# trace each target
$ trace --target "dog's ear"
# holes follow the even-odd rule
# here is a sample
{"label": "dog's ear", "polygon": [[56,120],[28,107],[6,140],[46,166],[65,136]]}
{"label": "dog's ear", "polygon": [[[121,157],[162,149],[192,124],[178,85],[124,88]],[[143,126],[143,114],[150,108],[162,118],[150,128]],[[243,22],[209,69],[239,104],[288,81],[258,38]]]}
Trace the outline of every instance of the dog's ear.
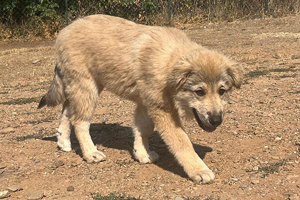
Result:
{"label": "dog's ear", "polygon": [[176,85],[176,89],[178,90],[183,87],[183,86],[186,82],[188,78],[192,75],[192,72],[191,71],[187,71],[182,73],[178,76],[178,77]]}
{"label": "dog's ear", "polygon": [[171,75],[168,79],[169,84],[168,85],[173,88],[177,91],[181,89],[186,82],[188,78],[192,75],[192,72],[189,70],[183,71],[178,69],[174,69]]}
{"label": "dog's ear", "polygon": [[238,64],[235,63],[231,65],[226,68],[226,72],[229,76],[234,87],[239,88],[240,88],[243,80],[243,70],[241,68]]}

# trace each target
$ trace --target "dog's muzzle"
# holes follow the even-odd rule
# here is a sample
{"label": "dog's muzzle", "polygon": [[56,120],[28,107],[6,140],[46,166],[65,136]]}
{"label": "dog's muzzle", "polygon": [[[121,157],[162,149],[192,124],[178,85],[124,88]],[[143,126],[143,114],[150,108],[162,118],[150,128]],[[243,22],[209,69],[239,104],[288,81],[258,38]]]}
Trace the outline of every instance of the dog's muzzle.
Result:
{"label": "dog's muzzle", "polygon": [[203,115],[198,112],[195,108],[192,108],[193,112],[193,113],[198,124],[202,129],[208,132],[213,132],[217,127],[218,126],[222,123],[222,116],[209,116],[209,122],[205,122],[207,121]]}

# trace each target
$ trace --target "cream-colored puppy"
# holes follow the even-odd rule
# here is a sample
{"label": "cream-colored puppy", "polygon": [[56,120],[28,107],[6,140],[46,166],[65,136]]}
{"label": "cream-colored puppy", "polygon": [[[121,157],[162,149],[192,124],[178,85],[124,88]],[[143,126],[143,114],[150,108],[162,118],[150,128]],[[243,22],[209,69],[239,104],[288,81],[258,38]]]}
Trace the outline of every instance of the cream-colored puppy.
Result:
{"label": "cream-colored puppy", "polygon": [[148,138],[153,132],[154,126],[158,131],[160,135],[190,178],[198,182],[207,183],[213,181],[215,177],[213,173],[194,151],[192,144],[182,127],[180,118],[184,116],[188,118],[193,116],[202,128],[207,131],[213,131],[221,124],[223,117],[223,108],[228,91],[235,87],[239,88],[242,82],[241,71],[237,65],[221,54],[207,49],[190,40],[182,31],[172,28],[140,25],[117,17],[102,15],[93,15],[78,20],[65,28],[60,32],[56,41],[56,48],[57,62],[54,79],[47,94],[41,100],[39,107],[63,104],[63,113],[57,135],[59,147],[65,151],[71,151],[70,134],[70,125],[74,126],[76,136],[79,141],[84,159],[88,162],[99,162],[106,158],[102,151],[98,151],[91,138],[89,132],[90,122],[96,105],[96,101],[99,95],[104,88],[122,97],[135,102],[137,106],[135,114],[134,140],[134,156],[140,163],[151,163],[158,159],[158,154],[149,149]]}

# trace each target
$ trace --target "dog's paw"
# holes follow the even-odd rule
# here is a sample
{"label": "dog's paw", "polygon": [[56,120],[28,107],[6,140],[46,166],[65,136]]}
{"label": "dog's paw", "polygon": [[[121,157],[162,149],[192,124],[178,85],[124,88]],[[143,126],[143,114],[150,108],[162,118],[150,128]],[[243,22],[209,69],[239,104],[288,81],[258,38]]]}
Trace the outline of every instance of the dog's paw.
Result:
{"label": "dog's paw", "polygon": [[191,176],[190,177],[192,180],[198,183],[206,184],[210,183],[214,181],[215,177],[214,173],[209,169],[204,169],[206,170],[202,170],[198,172]]}
{"label": "dog's paw", "polygon": [[158,161],[159,155],[154,151],[144,152],[134,151],[134,155],[135,159],[141,163],[145,164],[148,163],[152,163],[156,161],[157,159]]}
{"label": "dog's paw", "polygon": [[57,144],[60,149],[64,151],[68,152],[72,150],[71,145],[71,144],[70,140],[62,139],[64,138],[57,137],[58,141],[57,139]]}
{"label": "dog's paw", "polygon": [[106,157],[104,153],[100,151],[96,150],[97,151],[94,151],[85,155],[84,154],[84,158],[87,162],[88,163],[95,163],[100,162],[106,160]]}

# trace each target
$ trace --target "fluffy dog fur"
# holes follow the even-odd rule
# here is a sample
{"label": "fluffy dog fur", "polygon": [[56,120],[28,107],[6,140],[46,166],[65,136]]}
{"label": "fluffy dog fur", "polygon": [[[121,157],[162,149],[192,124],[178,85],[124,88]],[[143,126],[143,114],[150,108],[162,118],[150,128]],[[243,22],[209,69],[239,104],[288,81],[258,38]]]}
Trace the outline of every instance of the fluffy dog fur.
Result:
{"label": "fluffy dog fur", "polygon": [[39,109],[45,105],[52,106],[63,104],[63,112],[57,135],[59,147],[65,151],[71,151],[70,134],[70,125],[74,126],[76,136],[79,141],[84,159],[88,162],[98,162],[106,159],[102,151],[98,151],[91,138],[89,132],[90,123],[96,103],[97,98],[104,88],[122,97],[135,102],[137,106],[135,114],[135,125],[133,129],[134,137],[134,156],[140,163],[151,163],[158,159],[158,155],[149,149],[148,138],[153,132],[154,126],[158,131],[160,135],[190,178],[197,182],[208,183],[214,180],[215,176],[195,152],[189,139],[182,127],[180,119],[183,115],[188,118],[195,116],[196,120],[205,131],[213,131],[222,121],[223,109],[228,91],[233,87],[239,88],[241,84],[241,72],[238,66],[222,54],[207,49],[191,41],[182,31],[172,28],[149,26],[141,25],[116,17],[101,15],[94,15],[80,19],[63,29],[59,34],[56,43],[57,64],[54,79],[47,94],[40,100]]}

